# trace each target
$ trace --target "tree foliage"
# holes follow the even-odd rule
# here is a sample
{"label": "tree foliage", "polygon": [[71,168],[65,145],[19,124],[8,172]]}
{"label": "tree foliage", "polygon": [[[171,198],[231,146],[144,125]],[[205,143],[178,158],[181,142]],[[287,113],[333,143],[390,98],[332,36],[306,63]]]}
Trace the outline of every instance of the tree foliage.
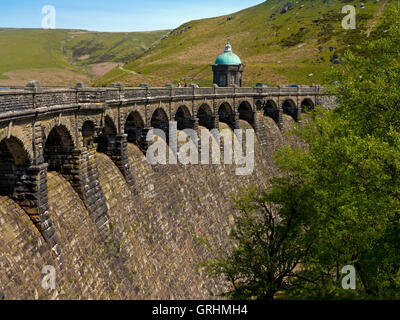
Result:
{"label": "tree foliage", "polygon": [[[396,4],[389,7],[385,24],[391,26],[379,38],[365,44],[362,57],[346,52],[344,65],[332,71],[330,80],[338,83],[331,88],[331,93],[338,98],[339,108],[329,111],[318,108],[311,113],[314,120],[296,133],[306,142],[307,148],[282,147],[276,155],[276,160],[284,174],[282,178],[275,180],[269,193],[252,191],[236,199],[242,213],[232,233],[236,245],[231,252],[217,258],[207,265],[211,273],[223,274],[231,283],[231,289],[225,292],[230,298],[273,298],[278,296],[292,298],[340,299],[347,298],[370,299],[400,299],[400,85],[400,8]],[[346,265],[355,266],[357,278],[356,290],[344,290],[341,285],[342,274],[341,269]]]}
{"label": "tree foliage", "polygon": [[220,251],[215,259],[208,261],[206,265],[209,272],[218,276],[223,275],[227,281],[231,283],[231,289],[222,294],[233,299],[265,299],[272,300],[277,293],[285,287],[288,277],[294,276],[294,270],[308,253],[310,246],[310,233],[305,231],[312,222],[314,213],[306,207],[301,199],[303,195],[297,187],[296,182],[281,184],[281,189],[277,187],[272,193],[260,192],[255,188],[235,197],[236,206],[241,213],[230,235],[237,245],[231,254],[224,250]]}

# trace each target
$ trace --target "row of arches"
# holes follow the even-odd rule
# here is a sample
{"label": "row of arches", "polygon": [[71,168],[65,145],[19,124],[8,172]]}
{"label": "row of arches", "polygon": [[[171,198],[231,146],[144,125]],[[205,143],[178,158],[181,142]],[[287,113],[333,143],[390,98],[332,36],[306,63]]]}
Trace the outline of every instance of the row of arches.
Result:
{"label": "row of arches", "polygon": [[[19,174],[31,164],[31,160],[21,141],[14,137],[11,137],[0,141],[0,193],[9,194],[15,189]],[[66,158],[72,153],[76,146],[69,130],[64,125],[54,126],[44,141],[44,161],[49,164],[49,171],[63,172]],[[94,142],[98,143],[98,151],[105,152],[110,140],[119,133],[111,117],[106,116],[100,133],[96,138],[96,127],[92,121],[83,122],[82,129],[83,146],[88,147]],[[124,131],[128,136],[128,141],[137,144],[143,139],[145,122],[138,111],[132,111],[124,123]],[[215,117],[211,107],[205,103],[198,108],[197,116],[199,125],[210,129],[214,127]],[[183,105],[176,111],[174,119],[177,123],[178,130],[194,127],[194,120],[188,108]],[[150,123],[151,127],[167,132],[169,128],[169,117],[163,108],[157,108],[152,115]],[[236,113],[228,102],[223,102],[218,109],[219,121],[225,123],[234,129]],[[238,117],[254,126],[254,114],[253,109],[249,102],[243,101],[238,108]],[[277,103],[269,99],[263,106],[256,105],[263,108],[265,115],[279,122],[279,109]],[[282,111],[297,120],[298,108],[293,100],[287,98],[282,105]],[[302,112],[308,111],[314,108],[314,104],[311,99],[307,98],[302,101],[300,108]]]}
{"label": "row of arches", "polygon": [[[145,124],[139,112],[133,111],[128,117],[124,128],[129,137],[130,142],[136,142],[140,138],[141,128],[145,128]],[[173,119],[177,122],[177,129],[181,130],[194,127],[194,121],[190,111],[187,107],[183,105],[178,108]],[[215,116],[211,108],[208,104],[204,103],[199,108],[197,112],[198,124],[209,129],[214,128],[214,122]],[[151,127],[165,131],[168,131],[169,122],[169,118],[164,109],[158,108],[153,112],[150,123]],[[231,105],[227,102],[224,102],[219,106],[217,114],[219,117],[219,121],[227,124],[234,129],[235,119],[235,113]],[[237,109],[239,118],[246,121],[254,126],[254,112],[251,104],[247,101],[242,101]],[[279,108],[277,104],[274,100],[268,100],[264,106],[260,106],[264,111],[264,115],[271,117],[279,124]],[[291,99],[287,99],[282,104],[282,112],[290,116],[296,121],[298,121],[298,108],[295,102]],[[300,103],[301,113],[311,111],[314,107],[314,103],[310,98],[306,98]]]}
{"label": "row of arches", "polygon": [[[32,206],[41,207],[41,202],[31,193],[43,188],[36,185],[37,173],[32,173],[34,162],[22,141],[16,137],[12,136],[0,141],[0,196],[9,196],[23,206],[27,206],[27,213],[36,212]],[[46,137],[46,131],[42,130],[43,156],[44,162],[48,164],[47,170],[58,172],[70,180],[74,187],[79,188],[80,163],[80,149],[77,145],[70,130],[63,123],[53,127]],[[93,152],[93,141],[97,143],[97,151],[110,155],[129,183],[134,187],[134,181],[130,173],[127,155],[123,153],[124,145],[126,151],[126,136],[119,135],[119,131],[111,117],[105,116],[101,125],[101,132],[97,131],[95,122],[88,120],[83,123],[81,129],[82,146]],[[215,115],[211,107],[205,103],[200,106],[197,113],[198,124],[212,130],[216,124],[216,115],[220,122],[224,122],[234,129],[237,124],[237,118],[244,120],[254,127],[255,114],[251,104],[244,100],[239,106],[236,113],[228,102],[223,102]],[[141,147],[141,143],[145,140],[146,124],[141,115],[138,111],[132,111],[124,123],[124,132],[129,136],[127,140]],[[195,120],[186,106],[180,106],[175,113],[174,119],[177,123],[177,129],[182,130],[195,127]],[[151,127],[168,132],[170,120],[165,110],[160,107],[154,111],[149,123]],[[274,101],[270,100],[263,107],[265,115],[272,117],[275,121],[279,122],[279,110]],[[296,119],[298,111],[293,101],[287,99],[282,106],[282,110]],[[314,108],[312,100],[304,100],[301,105],[302,112]],[[96,218],[99,222],[103,215]],[[91,170],[88,165],[86,170]],[[47,195],[42,195],[45,200]],[[88,177],[92,176],[89,171]]]}
{"label": "row of arches", "polygon": [[[128,141],[137,144],[143,138],[143,129],[147,126],[141,114],[137,111],[133,111],[128,116],[125,122],[123,131],[128,135]],[[194,128],[194,120],[189,109],[185,105],[181,105],[177,110],[173,119],[177,122],[177,129],[182,130],[190,128]],[[209,129],[214,128],[214,121],[215,117],[211,108],[208,104],[204,103],[199,108],[197,112],[198,124]],[[169,118],[165,110],[160,107],[153,112],[150,122],[150,126],[156,129],[160,129],[166,132],[169,130]],[[235,113],[229,102],[223,102],[218,109],[219,121],[227,124],[233,129],[235,125]],[[247,101],[243,101],[238,108],[238,113],[239,119],[244,120],[254,126],[254,113],[251,104]],[[101,149],[101,143],[106,136],[112,136],[117,135],[117,129],[112,119],[107,115],[104,121],[102,132],[97,139]],[[271,117],[275,122],[279,123],[279,109],[277,103],[273,100],[268,100],[263,107],[264,115]],[[85,146],[92,141],[95,134],[95,128],[93,122],[88,121],[83,124],[82,133],[83,139]],[[282,107],[283,113],[290,115],[296,122],[298,119],[298,107],[292,99],[288,99],[283,102]],[[306,112],[314,109],[314,103],[310,98],[306,98],[301,103],[301,112]]]}
{"label": "row of arches", "polygon": [[[22,141],[15,137],[10,137],[0,141],[0,195],[12,195],[18,187],[19,176],[23,175],[25,170],[32,165],[32,160],[26,150]],[[48,170],[58,172],[62,174],[68,174],[71,170],[71,158],[77,147],[70,131],[67,127],[61,124],[53,127],[50,131],[47,136],[43,135],[43,154],[44,162],[48,164]],[[106,153],[110,145],[118,133],[116,126],[110,116],[105,116],[102,126],[102,131],[96,135],[96,127],[93,121],[85,121],[81,128],[83,147],[89,148],[95,141],[97,144],[97,151]],[[145,122],[138,111],[133,111],[128,116],[124,126],[124,131],[128,136],[128,141],[138,145],[143,138],[145,126]],[[174,119],[177,123],[178,130],[194,127],[194,121],[189,110],[186,106],[180,106],[177,111]],[[167,114],[161,107],[154,111],[150,123],[151,127],[168,132],[169,126],[169,119]],[[199,107],[198,113],[199,125],[207,128],[212,129],[214,125],[214,119],[212,110],[206,103]],[[233,128],[235,117],[234,111],[228,103],[223,103],[218,110],[219,120],[228,124]],[[243,102],[239,108],[240,119],[241,118],[252,123],[253,119],[253,113],[250,104]]]}
{"label": "row of arches", "polygon": [[[264,115],[270,117],[277,123],[279,123],[279,108],[277,104],[274,100],[268,100],[263,107],[264,111]],[[291,99],[286,99],[282,104],[282,112],[292,117],[296,121],[298,121],[298,108],[295,102]],[[307,112],[313,110],[315,106],[313,101],[309,98],[307,98],[302,101],[300,105],[301,113]]]}

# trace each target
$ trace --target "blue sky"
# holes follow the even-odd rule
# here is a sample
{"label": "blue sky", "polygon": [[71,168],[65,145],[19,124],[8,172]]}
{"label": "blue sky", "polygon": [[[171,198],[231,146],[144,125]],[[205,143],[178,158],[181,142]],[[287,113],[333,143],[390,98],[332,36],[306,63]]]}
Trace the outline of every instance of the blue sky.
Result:
{"label": "blue sky", "polygon": [[232,13],[251,6],[261,3],[263,0],[32,0],[0,0],[0,27],[31,28],[41,28],[43,19],[42,8],[46,5],[53,5],[56,10],[56,28],[83,29],[97,31],[138,31],[172,29],[190,20],[217,16]]}

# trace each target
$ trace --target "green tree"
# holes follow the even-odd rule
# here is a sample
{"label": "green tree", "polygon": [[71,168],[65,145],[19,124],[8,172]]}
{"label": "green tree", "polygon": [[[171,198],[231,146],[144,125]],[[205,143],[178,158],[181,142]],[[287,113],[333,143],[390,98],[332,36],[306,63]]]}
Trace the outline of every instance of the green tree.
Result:
{"label": "green tree", "polygon": [[[387,298],[400,299],[400,88],[400,7],[392,3],[387,12],[384,30],[378,27],[373,39],[365,44],[361,56],[346,52],[344,64],[332,72],[330,80],[339,83],[331,88],[331,93],[337,97],[340,106],[330,112],[319,108],[312,113],[313,121],[295,133],[307,144],[305,148],[283,147],[275,156],[285,177],[275,180],[271,191],[263,194],[262,201],[252,192],[243,197],[248,200],[242,203],[242,214],[233,233],[237,246],[224,257],[219,257],[209,264],[209,270],[222,274],[232,283],[232,290],[228,292],[228,297],[261,298],[275,296],[280,289],[283,297],[331,299],[350,298],[372,299]],[[281,249],[280,258],[273,259],[267,258],[269,245],[283,236],[278,233],[272,242],[258,242],[255,236],[262,232],[267,239],[271,232],[271,222],[267,219],[258,219],[248,213],[254,211],[254,203],[269,203],[276,211],[284,230],[289,216],[297,216],[291,239]],[[346,265],[353,265],[357,272],[357,290],[344,290],[341,285],[341,268]],[[259,270],[274,270],[286,263],[290,266],[274,287],[267,272],[261,274]],[[291,245],[299,252],[300,257],[292,250]],[[291,268],[296,261],[298,267]]]}
{"label": "green tree", "polygon": [[307,255],[312,243],[311,233],[305,231],[312,223],[314,213],[305,206],[303,192],[307,193],[307,190],[300,190],[295,182],[278,185],[271,193],[260,192],[256,187],[235,197],[236,208],[241,212],[230,235],[236,245],[232,251],[227,253],[225,249],[221,250],[215,254],[215,258],[208,261],[205,265],[209,274],[216,276],[222,276],[232,285],[221,295],[234,299],[263,299],[272,300],[278,292],[284,290],[287,284],[287,279],[295,275],[294,271]]}

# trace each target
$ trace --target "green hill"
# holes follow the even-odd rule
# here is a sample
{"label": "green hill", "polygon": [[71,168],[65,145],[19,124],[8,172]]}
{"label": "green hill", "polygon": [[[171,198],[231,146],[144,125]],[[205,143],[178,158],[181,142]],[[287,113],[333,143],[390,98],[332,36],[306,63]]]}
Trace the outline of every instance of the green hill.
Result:
{"label": "green hill", "polygon": [[64,48],[66,53],[73,59],[79,61],[80,56],[87,58],[80,60],[80,65],[85,65],[104,62],[104,61],[123,62],[123,63],[128,62],[144,52],[169,31],[137,32],[124,33],[96,32],[86,32],[80,31],[75,33],[71,32]]}
{"label": "green hill", "polygon": [[114,33],[92,32],[80,30],[66,30],[58,29],[54,30],[32,29],[0,29],[0,85],[24,85],[30,80],[38,80],[45,85],[71,85],[81,80],[88,81],[95,76],[101,75],[113,68],[119,63],[123,64],[142,53],[169,31],[163,31],[128,33]]}
{"label": "green hill", "polygon": [[[188,22],[173,31],[157,45],[129,63],[123,69],[117,68],[97,79],[96,85],[105,85],[111,82],[120,81],[128,85],[137,85],[141,82],[148,82],[154,86],[159,86],[171,81],[176,83],[183,78],[192,79],[197,84],[206,86],[212,83],[211,65],[219,54],[222,53],[228,36],[234,52],[239,55],[246,66],[244,77],[244,85],[253,85],[258,82],[264,82],[272,85],[281,84],[300,83],[304,84],[323,83],[323,73],[333,65],[332,60],[339,63],[345,48],[355,48],[381,24],[383,14],[388,0],[368,0],[364,1],[340,0],[269,0],[258,5],[230,15]],[[355,30],[344,30],[340,24],[345,14],[341,13],[342,6],[349,4],[355,5],[357,14],[357,26]],[[365,4],[363,9],[361,3]]]}

